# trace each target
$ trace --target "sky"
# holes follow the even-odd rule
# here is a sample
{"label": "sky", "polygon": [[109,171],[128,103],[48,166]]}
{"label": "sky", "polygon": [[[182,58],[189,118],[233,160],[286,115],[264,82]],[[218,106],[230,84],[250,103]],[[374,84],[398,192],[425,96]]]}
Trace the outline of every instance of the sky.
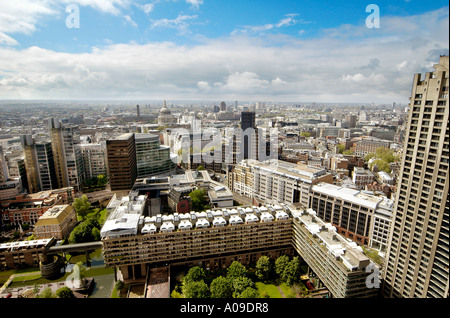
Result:
{"label": "sky", "polygon": [[397,0],[391,1],[334,0],[89,0],[0,0],[0,99],[91,100],[237,100],[286,102],[351,103],[408,103],[414,74],[431,71],[441,55],[449,55],[449,1]]}

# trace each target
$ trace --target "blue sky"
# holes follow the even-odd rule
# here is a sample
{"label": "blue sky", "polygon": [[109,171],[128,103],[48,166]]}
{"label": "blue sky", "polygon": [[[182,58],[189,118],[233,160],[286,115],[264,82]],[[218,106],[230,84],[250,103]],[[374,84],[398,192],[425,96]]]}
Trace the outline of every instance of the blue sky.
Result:
{"label": "blue sky", "polygon": [[[216,0],[0,0],[0,98],[146,98],[222,100],[226,98],[260,100],[338,102],[407,102],[413,73],[427,71],[439,58],[439,54],[448,54],[448,1],[403,1],[366,1]],[[364,25],[367,17],[366,6],[373,3],[380,8],[380,28],[369,29]],[[67,28],[65,22],[68,14],[65,9],[70,4],[76,4],[80,11],[80,28]]]}

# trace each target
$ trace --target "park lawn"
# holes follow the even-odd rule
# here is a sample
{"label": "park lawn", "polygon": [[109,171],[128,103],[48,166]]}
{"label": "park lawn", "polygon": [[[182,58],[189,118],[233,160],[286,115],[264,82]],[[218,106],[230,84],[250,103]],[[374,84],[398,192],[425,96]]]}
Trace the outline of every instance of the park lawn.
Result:
{"label": "park lawn", "polygon": [[282,284],[278,286],[280,287],[284,294],[287,298],[290,297],[290,296],[295,294],[295,292],[293,292],[292,288],[285,283],[282,283]]}
{"label": "park lawn", "polygon": [[35,274],[25,275],[18,276],[14,276],[12,282],[24,282],[34,280],[36,280],[42,277],[40,272],[36,272]]}
{"label": "park lawn", "polygon": [[272,284],[265,284],[261,282],[256,282],[255,285],[261,296],[263,296],[264,292],[271,298],[282,298],[282,296],[278,289],[276,285]]}

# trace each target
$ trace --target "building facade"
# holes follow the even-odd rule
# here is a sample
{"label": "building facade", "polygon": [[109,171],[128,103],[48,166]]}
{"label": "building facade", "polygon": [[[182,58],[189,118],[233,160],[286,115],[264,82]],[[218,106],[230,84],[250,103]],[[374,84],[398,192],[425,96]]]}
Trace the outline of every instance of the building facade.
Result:
{"label": "building facade", "polygon": [[78,126],[67,124],[62,124],[57,118],[50,118],[49,122],[52,150],[54,159],[57,183],[58,183],[58,188],[73,186],[76,192],[80,191],[85,179],[83,160],[81,150],[79,146],[81,142],[80,139],[79,130]]}
{"label": "building facade", "polygon": [[28,193],[32,193],[54,189],[58,188],[58,185],[55,167],[55,163],[51,143],[47,141],[35,142],[31,135],[23,135],[21,138],[22,145],[25,157],[25,168],[27,175]]}
{"label": "building facade", "polygon": [[409,108],[408,121],[401,169],[396,197],[392,229],[384,274],[383,294],[388,297],[449,298],[449,290],[449,159],[449,56],[441,56],[438,64],[434,65],[434,71],[426,73],[424,78],[420,73],[414,76]]}
{"label": "building facade", "polygon": [[[374,297],[379,291],[375,288],[368,288],[366,281],[370,272],[365,270],[372,262],[358,248],[336,234],[334,238],[336,242],[329,247],[335,252],[334,256],[321,246],[325,233],[324,229],[332,225],[323,223],[314,233],[307,233],[310,229],[303,229],[305,221],[301,213],[283,204],[274,206],[248,207],[237,207],[179,214],[148,216],[139,214],[140,208],[129,211],[113,212],[101,232],[105,262],[106,266],[117,267],[123,278],[128,281],[145,278],[150,268],[157,266],[166,266],[170,264],[202,264],[206,267],[217,269],[227,267],[234,259],[246,264],[257,261],[260,256],[265,255],[274,258],[281,255],[294,255],[295,250],[304,258],[334,297]],[[315,264],[319,259],[308,257],[312,253],[320,255],[320,266]],[[320,220],[315,218],[311,221],[320,224]],[[323,268],[324,263],[331,265]]]}
{"label": "building facade", "polygon": [[114,139],[106,140],[108,169],[108,175],[110,179],[110,186],[112,191],[119,190],[129,190],[132,188],[137,176],[136,153],[135,137],[133,133],[127,133],[121,135]]}
{"label": "building facade", "polygon": [[80,149],[82,154],[85,176],[86,179],[91,179],[99,176],[100,175],[107,175],[107,166],[106,143],[92,143],[90,144],[80,144]]}
{"label": "building facade", "polygon": [[46,211],[38,220],[35,224],[33,234],[37,239],[45,239],[54,237],[58,239],[63,239],[67,237],[75,226],[77,222],[77,216],[75,210],[72,205],[55,205]]}
{"label": "building facade", "polygon": [[387,247],[389,233],[391,228],[393,201],[385,197],[379,197],[363,193],[360,191],[342,187],[326,183],[320,183],[312,186],[310,194],[309,208],[316,211],[318,217],[326,222],[331,222],[337,229],[338,233],[358,243],[380,251],[385,251]]}
{"label": "building facade", "polygon": [[312,185],[319,182],[325,182],[332,183],[333,179],[332,175],[322,168],[312,167],[305,164],[295,164],[279,160],[274,159],[261,162],[254,160],[244,160],[236,166],[233,172],[229,173],[228,180],[230,189],[238,194],[270,204],[275,204],[281,202],[285,203],[300,204],[307,208],[309,200],[309,192]]}
{"label": "building facade", "polygon": [[176,163],[172,160],[169,146],[161,145],[159,136],[150,134],[139,133],[135,135],[136,162],[137,166],[137,177],[140,178],[159,174],[172,173],[176,170]]}

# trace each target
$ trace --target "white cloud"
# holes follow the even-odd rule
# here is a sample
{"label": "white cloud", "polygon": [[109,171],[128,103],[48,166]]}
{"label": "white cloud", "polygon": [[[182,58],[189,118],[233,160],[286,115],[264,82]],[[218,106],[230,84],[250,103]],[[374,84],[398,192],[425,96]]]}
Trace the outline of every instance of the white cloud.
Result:
{"label": "white cloud", "polygon": [[[45,17],[50,17],[57,16],[63,13],[65,14],[65,9],[67,5],[72,4],[90,7],[98,11],[110,14],[117,15],[121,14],[121,9],[129,7],[133,0],[22,0],[18,1],[2,0],[0,3],[0,44],[13,45],[18,45],[17,41],[11,36],[14,34],[23,34],[30,35],[36,31],[36,28],[40,20]],[[132,21],[127,21],[131,23]]]}
{"label": "white cloud", "polygon": [[155,4],[156,3],[147,3],[143,5],[139,4],[136,4],[137,7],[141,9],[144,13],[148,14],[153,11]]}
{"label": "white cloud", "polygon": [[1,44],[8,45],[16,45],[19,43],[16,40],[9,36],[1,32],[0,33],[0,46]]}
{"label": "white cloud", "polygon": [[286,14],[285,17],[278,22],[273,24],[269,23],[261,25],[246,25],[240,28],[233,30],[231,34],[233,35],[240,34],[258,34],[267,31],[280,28],[294,25],[298,23],[306,24],[309,23],[308,21],[298,20],[294,18],[299,15],[296,13],[292,13],[290,14]]}
{"label": "white cloud", "polygon": [[206,91],[210,89],[209,84],[208,82],[204,81],[198,81],[197,84],[198,88],[203,91]]}
{"label": "white cloud", "polygon": [[187,3],[192,5],[193,7],[198,9],[201,4],[203,4],[203,0],[185,0],[186,2]]}
{"label": "white cloud", "polygon": [[[0,46],[0,94],[1,98],[84,99],[121,99],[130,97],[156,99],[241,99],[252,100],[275,99],[279,101],[354,102],[408,102],[413,73],[430,71],[429,67],[438,62],[439,54],[448,53],[448,14],[442,11],[404,18],[407,23],[414,19],[420,26],[420,31],[401,28],[401,19],[384,17],[382,28],[376,30],[355,26],[342,26],[315,38],[278,37],[275,46],[268,36],[259,37],[242,34],[214,39],[205,39],[197,45],[179,45],[169,42],[149,43],[140,45],[135,43],[113,44],[98,47],[87,53],[65,53],[34,47],[19,49],[12,46]],[[154,27],[170,27],[185,31],[197,16],[179,15],[176,19],[159,19]],[[2,37],[2,33],[9,35],[0,29],[0,41],[15,42],[12,38]]]}
{"label": "white cloud", "polygon": [[151,20],[152,24],[152,28],[159,27],[163,27],[176,29],[178,30],[180,34],[185,34],[189,31],[190,21],[197,19],[197,15],[178,15],[177,18],[173,19],[169,19],[165,18],[157,20]]}
{"label": "white cloud", "polygon": [[132,19],[129,15],[125,15],[124,17],[127,22],[134,27],[137,28],[138,26],[136,22],[132,20]]}

